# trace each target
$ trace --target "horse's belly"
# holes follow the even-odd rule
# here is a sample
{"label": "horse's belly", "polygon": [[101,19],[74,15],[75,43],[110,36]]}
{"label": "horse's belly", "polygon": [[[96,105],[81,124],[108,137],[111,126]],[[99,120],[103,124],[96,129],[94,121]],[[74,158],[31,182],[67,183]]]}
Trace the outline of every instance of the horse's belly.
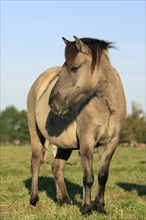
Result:
{"label": "horse's belly", "polygon": [[46,139],[47,139],[52,143],[60,147],[67,149],[72,148],[70,149],[78,148],[76,133],[76,123],[75,121],[70,124],[68,124],[62,120],[58,116],[54,116],[58,118],[56,119],[52,118],[52,112],[50,112],[47,118],[45,126],[45,135]]}
{"label": "horse's belly", "polygon": [[[55,119],[53,114],[51,111],[47,111],[46,115],[45,113],[37,115],[37,124],[43,136],[51,143],[60,147],[65,148],[77,148],[78,146],[77,147],[76,129],[76,123],[75,121],[68,125],[60,119],[59,118]],[[57,117],[59,116],[54,116]]]}
{"label": "horse's belly", "polygon": [[[50,129],[48,124],[48,126],[49,130],[44,131],[44,134],[45,138],[49,140],[49,142],[53,144],[58,146],[59,147],[66,149],[77,149],[78,147],[76,135],[76,127],[75,123],[73,123],[65,130],[61,131],[61,134],[59,130],[58,127],[52,129],[50,126]],[[55,130],[59,131],[59,133],[55,132],[55,134],[54,135],[54,130]]]}
{"label": "horse's belly", "polygon": [[70,148],[75,149],[73,148],[78,148],[76,133],[76,121],[72,121],[72,122],[65,121],[60,117],[51,112],[51,110],[48,104],[48,102],[51,90],[53,86],[53,85],[47,89],[43,95],[39,97],[39,99],[36,104],[36,119],[37,125],[43,136],[51,143],[56,145],[60,147],[69,149]]}

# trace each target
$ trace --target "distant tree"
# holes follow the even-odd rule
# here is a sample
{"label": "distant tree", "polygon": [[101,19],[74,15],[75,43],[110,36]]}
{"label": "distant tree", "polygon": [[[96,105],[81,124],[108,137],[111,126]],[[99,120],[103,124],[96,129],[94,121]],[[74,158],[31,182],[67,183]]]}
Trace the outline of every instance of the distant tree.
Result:
{"label": "distant tree", "polygon": [[27,121],[27,115],[25,110],[19,111],[13,106],[9,106],[4,110],[0,112],[0,131],[1,135],[0,138],[0,142],[13,142],[14,140],[18,140],[22,143],[30,142],[29,141],[29,135]]}
{"label": "distant tree", "polygon": [[1,141],[12,141],[15,135],[14,136],[15,130],[15,124],[17,120],[18,111],[17,110],[15,107],[11,106],[12,107],[7,107],[5,110],[0,113],[0,121],[1,137]]}
{"label": "distant tree", "polygon": [[132,102],[132,111],[130,115],[128,115],[123,126],[120,138],[120,142],[129,142],[133,141],[140,142],[145,142],[146,144],[146,118],[142,110],[139,105],[134,102]]}
{"label": "distant tree", "polygon": [[19,139],[21,143],[25,143],[29,141],[29,136],[30,138],[28,128],[27,118],[27,114],[25,110],[23,110],[19,112],[18,117],[17,126],[16,124],[15,130],[17,130],[18,139]]}

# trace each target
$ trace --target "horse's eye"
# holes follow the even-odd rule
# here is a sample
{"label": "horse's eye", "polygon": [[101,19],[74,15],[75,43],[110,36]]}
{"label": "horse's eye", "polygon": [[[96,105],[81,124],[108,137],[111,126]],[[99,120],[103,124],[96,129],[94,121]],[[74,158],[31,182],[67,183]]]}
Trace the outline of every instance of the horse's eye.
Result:
{"label": "horse's eye", "polygon": [[72,67],[71,70],[73,73],[76,73],[80,67]]}

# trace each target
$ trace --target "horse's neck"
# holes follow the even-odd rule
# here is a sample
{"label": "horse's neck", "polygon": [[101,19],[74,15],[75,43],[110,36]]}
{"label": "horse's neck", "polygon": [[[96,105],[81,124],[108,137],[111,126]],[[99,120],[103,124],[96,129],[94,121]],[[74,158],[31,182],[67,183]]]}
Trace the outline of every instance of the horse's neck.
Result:
{"label": "horse's neck", "polygon": [[97,96],[99,95],[101,97],[105,100],[111,112],[116,111],[117,111],[119,95],[118,89],[117,74],[113,67],[111,65],[106,72],[105,68],[102,72],[103,76],[102,75],[102,80],[100,81],[99,88],[97,90]]}

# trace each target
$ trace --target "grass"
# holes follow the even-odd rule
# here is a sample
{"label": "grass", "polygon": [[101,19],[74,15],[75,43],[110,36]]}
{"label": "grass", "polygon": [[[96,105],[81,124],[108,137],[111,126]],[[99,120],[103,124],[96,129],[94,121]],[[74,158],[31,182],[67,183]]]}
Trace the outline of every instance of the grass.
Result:
{"label": "grass", "polygon": [[[1,204],[0,220],[13,220],[11,219],[19,220],[72,220],[76,219],[81,220],[87,219],[92,220],[98,219],[103,220],[142,220],[146,219],[146,208],[145,204],[146,198],[145,166],[146,162],[145,153],[145,149],[139,148],[123,148],[119,147],[115,153],[111,164],[109,177],[106,189],[105,200],[107,215],[105,216],[98,214],[95,210],[89,217],[83,217],[79,210],[82,203],[82,169],[80,159],[77,152],[74,151],[66,166],[65,179],[69,194],[72,201],[71,205],[60,206],[57,202],[54,181],[51,170],[52,157],[50,151],[48,152],[47,164],[42,166],[39,177],[39,192],[40,200],[36,207],[29,206],[29,200],[31,185],[30,163],[31,151],[29,146],[21,147],[1,147],[1,188],[0,192]],[[95,175],[97,174],[98,164],[98,153],[95,153],[94,158],[94,167]],[[94,199],[96,194],[97,183],[96,177],[92,189],[92,200]]]}

